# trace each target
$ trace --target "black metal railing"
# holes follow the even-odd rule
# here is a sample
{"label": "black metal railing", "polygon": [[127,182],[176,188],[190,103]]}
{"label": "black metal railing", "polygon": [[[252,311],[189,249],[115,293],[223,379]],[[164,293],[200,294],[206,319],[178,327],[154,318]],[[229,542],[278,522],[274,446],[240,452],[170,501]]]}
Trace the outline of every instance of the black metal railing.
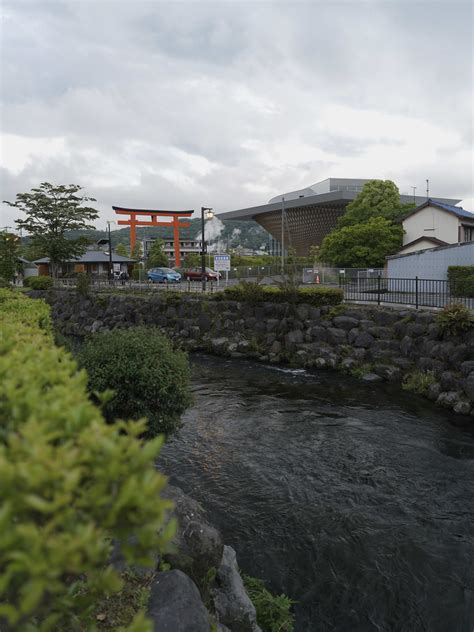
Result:
{"label": "black metal railing", "polygon": [[[108,279],[90,279],[89,284],[90,289],[96,291],[126,290],[150,292],[173,292],[202,293],[202,286],[201,282],[183,281],[180,283],[156,283],[146,280],[138,281],[130,279],[126,280],[114,279]],[[77,284],[77,278],[59,278],[54,280],[54,287],[61,289],[75,289]],[[222,282],[207,281],[206,286],[206,293],[212,293],[224,287]]]}
{"label": "black metal railing", "polygon": [[339,285],[344,292],[345,301],[373,302],[380,304],[387,303],[407,305],[417,307],[436,307],[441,308],[452,303],[461,303],[474,310],[474,297],[462,296],[453,292],[447,280],[438,280],[414,278],[385,278],[380,276],[376,278],[354,279],[347,279],[341,276],[339,280]]}

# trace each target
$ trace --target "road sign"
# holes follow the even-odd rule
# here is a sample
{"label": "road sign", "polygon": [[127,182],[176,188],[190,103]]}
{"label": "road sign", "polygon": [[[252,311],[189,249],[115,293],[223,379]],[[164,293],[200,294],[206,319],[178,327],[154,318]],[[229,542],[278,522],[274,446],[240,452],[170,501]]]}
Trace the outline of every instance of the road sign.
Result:
{"label": "road sign", "polygon": [[230,271],[230,255],[226,254],[214,254],[214,270],[219,272],[226,271],[226,272]]}

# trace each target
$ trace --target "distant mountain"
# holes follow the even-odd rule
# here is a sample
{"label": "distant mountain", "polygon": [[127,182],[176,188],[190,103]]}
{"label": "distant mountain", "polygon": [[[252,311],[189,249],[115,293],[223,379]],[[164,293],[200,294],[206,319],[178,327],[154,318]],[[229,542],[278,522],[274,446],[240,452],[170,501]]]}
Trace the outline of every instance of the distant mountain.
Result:
{"label": "distant mountain", "polygon": [[[256,222],[250,221],[224,220],[212,220],[206,223],[205,233],[207,242],[212,250],[224,250],[240,248],[256,251],[268,250],[270,242],[270,235],[260,226]],[[173,239],[172,229],[161,227],[137,227],[137,239],[141,241],[145,238],[160,237],[164,239]],[[92,242],[109,237],[105,230],[81,230],[79,231],[69,231],[67,237],[73,239],[81,236],[86,237]],[[190,220],[191,226],[180,230],[181,239],[198,239],[201,235],[201,221],[198,217]],[[126,227],[118,230],[113,230],[111,234],[113,247],[115,247],[120,243],[128,247],[130,246],[130,229]]]}

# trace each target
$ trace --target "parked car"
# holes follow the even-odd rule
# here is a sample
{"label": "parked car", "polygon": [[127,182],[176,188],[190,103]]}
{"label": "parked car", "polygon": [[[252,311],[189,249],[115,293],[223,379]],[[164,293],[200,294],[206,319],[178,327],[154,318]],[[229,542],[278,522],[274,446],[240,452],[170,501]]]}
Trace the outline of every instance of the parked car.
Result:
{"label": "parked car", "polygon": [[181,274],[170,268],[153,268],[147,271],[147,276],[148,280],[154,283],[181,283]]}
{"label": "parked car", "polygon": [[[191,281],[202,281],[203,277],[202,270],[201,268],[191,268],[183,271],[183,279]],[[205,270],[205,275],[206,281],[217,281],[221,278],[221,274],[215,271],[210,268],[206,267]]]}

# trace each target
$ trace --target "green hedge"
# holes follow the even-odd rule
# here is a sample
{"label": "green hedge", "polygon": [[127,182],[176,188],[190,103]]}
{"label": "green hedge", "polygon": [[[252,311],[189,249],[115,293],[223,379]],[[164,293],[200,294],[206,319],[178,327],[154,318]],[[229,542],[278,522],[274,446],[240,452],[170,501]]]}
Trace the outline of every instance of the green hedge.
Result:
{"label": "green hedge", "polygon": [[47,290],[53,287],[53,280],[50,276],[45,276],[39,275],[41,276],[33,276],[25,278],[23,284],[26,287],[36,290]]}
{"label": "green hedge", "polygon": [[465,297],[474,298],[474,266],[448,266],[448,279],[450,291],[453,296],[460,297]]}
{"label": "green hedge", "polygon": [[[110,564],[113,540],[121,541],[126,561],[141,564],[155,563],[154,554],[169,540],[173,525],[164,526],[170,503],[159,496],[166,483],[165,477],[155,471],[154,464],[162,442],[159,438],[144,444],[139,438],[145,427],[145,422],[123,422],[113,425],[106,424],[98,408],[87,397],[87,376],[65,350],[54,346],[49,309],[45,303],[8,290],[0,290],[0,628],[25,632],[57,630],[96,630],[94,609],[100,601],[121,588],[121,580]],[[152,628],[140,613],[126,629],[141,632]]]}
{"label": "green hedge", "polygon": [[265,286],[252,283],[244,283],[226,288],[223,293],[216,293],[215,299],[234,300],[252,303],[270,302],[279,303],[289,303],[298,304],[303,303],[318,307],[325,306],[332,306],[340,304],[343,299],[343,293],[339,288],[319,287],[309,287],[281,288],[273,286]]}
{"label": "green hedge", "polygon": [[161,334],[158,329],[149,327],[133,327],[135,328],[100,332],[94,335],[86,342],[79,355],[79,361],[89,374],[89,390],[102,392],[110,389],[114,390],[114,396],[105,404],[103,409],[107,419],[112,422],[117,418],[135,418],[148,417],[147,432],[148,436],[154,436],[158,433],[170,433],[178,426],[180,417],[191,401],[189,387],[190,371],[187,356],[183,351],[173,349],[170,340]]}

